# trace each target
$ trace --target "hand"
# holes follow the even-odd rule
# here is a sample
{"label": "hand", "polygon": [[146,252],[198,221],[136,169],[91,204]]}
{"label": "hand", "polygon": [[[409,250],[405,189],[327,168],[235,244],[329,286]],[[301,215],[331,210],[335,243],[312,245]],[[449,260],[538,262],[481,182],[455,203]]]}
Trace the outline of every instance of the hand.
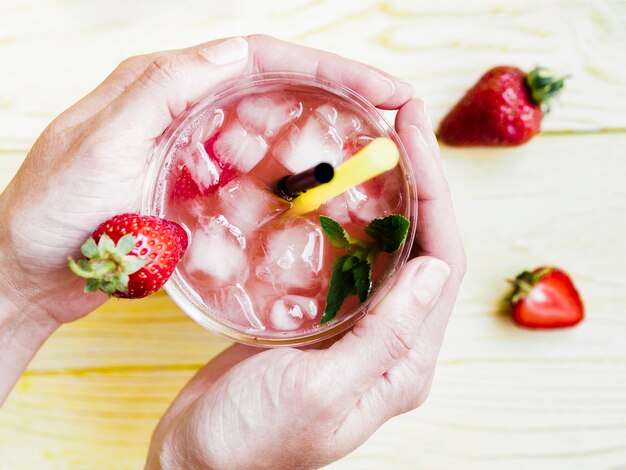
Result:
{"label": "hand", "polygon": [[73,276],[67,267],[68,256],[78,256],[81,244],[101,222],[119,213],[139,211],[148,156],[155,142],[175,116],[226,80],[248,73],[287,70],[308,73],[345,84],[380,106],[390,108],[406,102],[411,96],[410,86],[380,74],[365,66],[333,55],[293,45],[266,36],[253,36],[211,42],[186,49],[139,56],[126,60],[94,91],[58,117],[40,136],[14,179],[0,197],[0,261],[5,268],[0,274],[0,301],[3,296],[18,310],[35,307],[58,323],[68,322],[85,315],[107,299],[103,293],[85,295],[81,292],[85,281]]}
{"label": "hand", "polygon": [[331,54],[293,45],[266,36],[252,36],[247,38],[223,39],[181,50],[161,52],[132,58],[125,61],[96,89],[53,121],[33,146],[18,173],[0,197],[0,367],[0,405],[37,350],[58,325],[84,316],[107,299],[103,293],[83,294],[84,281],[73,275],[67,267],[68,256],[78,257],[81,244],[99,224],[116,214],[139,211],[144,177],[150,152],[158,138],[178,114],[225,81],[251,72],[294,71],[311,74],[347,85],[380,107],[393,108],[407,101],[412,93],[411,87],[361,64],[345,60]]}
{"label": "hand", "polygon": [[155,430],[146,468],[180,469],[193,468],[299,469],[319,467],[346,455],[360,445],[387,419],[421,405],[429,391],[439,350],[465,268],[465,257],[455,220],[449,191],[442,171],[436,139],[422,102],[414,99],[400,107],[396,119],[396,129],[411,158],[418,181],[418,234],[413,253],[414,258],[404,266],[387,295],[351,331],[326,349],[278,349],[265,351],[241,345],[231,347],[200,370],[174,401]]}

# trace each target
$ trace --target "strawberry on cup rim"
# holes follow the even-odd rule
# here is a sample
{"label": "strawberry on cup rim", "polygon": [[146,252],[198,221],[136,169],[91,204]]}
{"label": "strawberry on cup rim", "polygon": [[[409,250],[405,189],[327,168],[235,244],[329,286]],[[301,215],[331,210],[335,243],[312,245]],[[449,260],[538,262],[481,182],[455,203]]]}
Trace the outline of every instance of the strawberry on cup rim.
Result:
{"label": "strawberry on cup rim", "polygon": [[188,236],[184,229],[177,223],[156,217],[129,213],[115,216],[101,224],[81,247],[81,251],[85,258],[77,260],[69,259],[70,269],[79,276],[87,279],[84,291],[88,293],[100,290],[111,296],[122,298],[142,298],[155,292],[163,286],[173,272],[188,246]]}

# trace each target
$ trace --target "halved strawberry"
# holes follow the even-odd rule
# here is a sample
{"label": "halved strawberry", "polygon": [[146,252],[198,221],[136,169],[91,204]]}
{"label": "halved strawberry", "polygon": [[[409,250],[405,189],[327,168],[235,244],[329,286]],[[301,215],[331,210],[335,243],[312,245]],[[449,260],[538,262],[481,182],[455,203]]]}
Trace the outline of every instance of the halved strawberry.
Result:
{"label": "halved strawberry", "polygon": [[584,308],[581,298],[570,277],[563,271],[554,267],[540,267],[532,271],[525,271],[520,274],[511,282],[514,288],[506,300],[511,307],[512,319],[519,325],[530,328],[553,328],[573,326],[582,320],[584,316]]}

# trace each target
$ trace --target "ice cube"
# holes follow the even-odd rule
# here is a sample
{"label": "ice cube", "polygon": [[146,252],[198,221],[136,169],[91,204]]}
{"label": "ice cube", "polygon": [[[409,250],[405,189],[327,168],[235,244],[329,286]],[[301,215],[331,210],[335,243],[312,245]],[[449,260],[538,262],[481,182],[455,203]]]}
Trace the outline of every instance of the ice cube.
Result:
{"label": "ice cube", "polygon": [[220,108],[207,115],[206,113],[197,118],[198,123],[191,136],[191,142],[199,142],[201,143],[206,141],[213,136],[223,123],[224,119],[224,112]]}
{"label": "ice cube", "polygon": [[246,130],[239,122],[235,121],[228,126],[217,138],[213,146],[213,149],[217,157],[223,165],[233,167],[244,173],[248,172],[262,160],[267,150],[267,144],[262,136],[253,133]]}
{"label": "ice cube", "polygon": [[205,149],[204,145],[200,142],[194,142],[183,156],[183,161],[191,177],[198,187],[201,193],[204,194],[213,186],[219,182],[221,170],[219,166],[210,158]]}
{"label": "ice cube", "polygon": [[263,244],[264,256],[256,268],[255,273],[258,278],[267,282],[285,287],[297,287],[308,288],[315,287],[321,280],[320,272],[323,264],[324,239],[321,229],[318,225],[306,220],[297,220],[279,230],[269,232]]}
{"label": "ice cube", "polygon": [[270,310],[269,318],[271,326],[277,330],[289,331],[299,328],[307,320],[314,320],[318,314],[318,306],[315,299],[298,295],[285,295],[273,303]]}
{"label": "ice cube", "polygon": [[258,331],[262,331],[266,328],[257,316],[251,294],[239,283],[237,284],[220,289],[214,294],[211,304],[218,312],[221,316],[230,321],[251,329]]}
{"label": "ice cube", "polygon": [[327,201],[319,207],[319,212],[323,215],[330,217],[343,225],[351,221],[350,213],[345,196],[345,192]]}
{"label": "ice cube", "polygon": [[283,199],[276,196],[267,189],[265,189],[251,177],[241,177],[220,188],[218,195],[222,203],[222,210],[229,222],[241,230],[246,236],[250,234],[261,225],[276,216],[289,207],[289,203]]}
{"label": "ice cube", "polygon": [[374,138],[368,135],[364,134],[355,134],[348,139],[344,141],[344,151],[346,154],[346,159],[352,156],[364,147],[372,142]]}
{"label": "ice cube", "polygon": [[361,122],[357,117],[350,113],[345,111],[343,112],[339,111],[329,103],[320,106],[314,111],[332,126],[339,137],[343,139],[348,139],[357,133],[361,128]]}
{"label": "ice cube", "polygon": [[356,223],[368,222],[376,218],[385,216],[397,211],[401,204],[402,200],[401,188],[399,186],[398,176],[395,172],[390,171],[361,185],[348,189],[344,195],[351,218]]}
{"label": "ice cube", "polygon": [[185,256],[185,268],[192,276],[203,281],[208,287],[217,288],[230,284],[236,281],[244,282],[248,274],[247,270],[246,241],[243,235],[236,227],[232,226],[224,216],[220,215],[216,217],[204,218],[198,221],[199,228],[193,233],[190,245]]}
{"label": "ice cube", "polygon": [[342,155],[343,142],[332,126],[318,115],[314,113],[306,121],[302,127],[292,124],[286,131],[285,139],[276,145],[273,157],[292,173],[298,173],[308,169],[322,162],[326,162],[336,166],[342,161]]}
{"label": "ice cube", "polygon": [[243,100],[237,105],[237,116],[243,127],[249,130],[268,137],[276,136],[280,132],[284,126],[298,118],[302,112],[302,104],[294,99],[276,99],[265,96],[254,96]]}

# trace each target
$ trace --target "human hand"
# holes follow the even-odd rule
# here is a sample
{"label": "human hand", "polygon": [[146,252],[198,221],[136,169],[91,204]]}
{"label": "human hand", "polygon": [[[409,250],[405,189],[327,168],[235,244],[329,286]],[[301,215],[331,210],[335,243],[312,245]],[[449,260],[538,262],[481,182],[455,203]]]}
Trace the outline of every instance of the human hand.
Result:
{"label": "human hand", "polygon": [[350,331],[327,348],[299,350],[286,348],[262,351],[248,346],[236,345],[228,349],[199,371],[174,401],[155,430],[146,468],[178,469],[193,468],[299,469],[320,467],[346,455],[360,445],[383,423],[394,416],[420,406],[429,391],[439,350],[465,268],[465,257],[455,220],[449,191],[442,171],[437,143],[423,103],[414,98],[400,108],[396,117],[396,129],[411,158],[418,181],[418,225],[412,260],[403,267],[387,295]]}
{"label": "human hand", "polygon": [[0,197],[0,261],[5,268],[0,273],[0,296],[17,311],[27,309],[58,323],[68,322],[85,315],[107,299],[103,293],[83,295],[84,280],[75,277],[67,267],[68,256],[77,256],[82,243],[100,223],[119,213],[139,211],[144,177],[149,154],[155,142],[176,116],[223,82],[246,73],[280,71],[294,71],[311,74],[346,85],[381,107],[394,108],[407,101],[412,94],[410,86],[390,77],[384,77],[368,67],[330,54],[290,44],[266,36],[251,36],[245,39],[218,40],[186,49],[143,55],[126,60],[96,89],[53,121],[36,142],[16,176]]}

